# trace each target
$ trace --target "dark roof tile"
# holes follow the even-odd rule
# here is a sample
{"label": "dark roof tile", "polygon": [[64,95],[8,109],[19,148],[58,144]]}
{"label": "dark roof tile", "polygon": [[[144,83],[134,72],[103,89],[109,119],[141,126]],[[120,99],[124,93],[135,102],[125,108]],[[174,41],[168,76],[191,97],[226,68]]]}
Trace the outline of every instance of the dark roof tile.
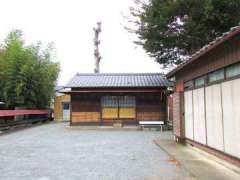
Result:
{"label": "dark roof tile", "polygon": [[77,73],[66,85],[65,87],[74,87],[87,88],[91,88],[118,87],[164,87],[171,86],[171,83],[166,79],[165,75],[158,73],[103,73],[95,74],[91,73],[87,74],[83,74]]}

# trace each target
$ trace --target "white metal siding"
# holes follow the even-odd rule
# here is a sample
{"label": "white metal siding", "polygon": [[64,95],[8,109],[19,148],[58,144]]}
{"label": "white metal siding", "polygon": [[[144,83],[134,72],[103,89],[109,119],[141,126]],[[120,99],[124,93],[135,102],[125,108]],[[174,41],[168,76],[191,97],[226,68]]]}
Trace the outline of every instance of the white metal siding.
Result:
{"label": "white metal siding", "polygon": [[202,144],[206,144],[206,131],[205,114],[205,97],[204,88],[200,88],[200,89],[193,90],[193,108],[194,132],[194,140]]}
{"label": "white metal siding", "polygon": [[238,80],[234,80],[222,83],[222,94],[223,100],[222,98],[223,106],[223,111],[224,131],[224,136],[225,152],[232,155],[237,157],[240,158],[240,79],[236,79]]}
{"label": "white metal siding", "polygon": [[193,102],[193,98],[192,91],[186,91],[188,92],[184,92],[185,112],[185,136],[190,139],[193,140],[193,106],[192,108]]}
{"label": "white metal siding", "polygon": [[219,84],[215,85],[213,85],[208,87],[207,86],[205,91],[206,93],[206,112],[207,132],[207,144],[211,147],[222,151],[224,150],[223,137],[222,109],[221,98],[221,85]]}

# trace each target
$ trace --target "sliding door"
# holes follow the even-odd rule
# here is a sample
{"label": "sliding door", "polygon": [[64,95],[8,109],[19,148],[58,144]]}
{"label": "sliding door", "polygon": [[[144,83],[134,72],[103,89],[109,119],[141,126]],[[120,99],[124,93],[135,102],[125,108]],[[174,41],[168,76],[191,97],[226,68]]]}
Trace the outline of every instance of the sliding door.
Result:
{"label": "sliding door", "polygon": [[236,79],[238,80],[234,80],[222,83],[222,98],[223,108],[224,136],[225,152],[232,155],[237,157],[240,158],[240,106],[240,79]]}
{"label": "sliding door", "polygon": [[122,119],[126,118],[131,119],[136,118],[136,101],[134,96],[120,96],[119,99],[119,118]]}
{"label": "sliding door", "polygon": [[101,100],[102,114],[102,118],[105,119],[117,119],[118,117],[118,97],[116,96],[104,96],[104,98],[103,96]]}
{"label": "sliding door", "polygon": [[218,150],[224,151],[223,136],[223,128],[222,109],[222,102],[221,89],[221,85],[219,84],[215,84],[217,85],[214,85],[206,87],[206,112],[207,132],[207,142],[208,146],[209,146]]}
{"label": "sliding door", "polygon": [[101,101],[102,111],[102,118],[105,119],[135,119],[136,117],[136,101],[134,96],[104,96]]}
{"label": "sliding door", "polygon": [[186,91],[185,93],[184,91],[184,96],[185,112],[185,134],[186,138],[193,140],[193,126],[194,128],[193,123],[193,92],[191,91]]}
{"label": "sliding door", "polygon": [[194,133],[194,140],[202,144],[206,144],[206,131],[205,114],[205,92],[204,88],[201,88],[193,90],[193,115]]}

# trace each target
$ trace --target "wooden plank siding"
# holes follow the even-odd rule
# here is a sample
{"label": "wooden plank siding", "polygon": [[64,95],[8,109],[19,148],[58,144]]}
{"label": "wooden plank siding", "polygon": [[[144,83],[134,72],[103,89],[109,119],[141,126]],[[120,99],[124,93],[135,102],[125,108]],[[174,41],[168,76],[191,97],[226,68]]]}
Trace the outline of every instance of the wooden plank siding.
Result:
{"label": "wooden plank siding", "polygon": [[85,96],[73,95],[71,96],[72,104],[72,114],[71,112],[72,120],[71,118],[72,123],[90,122],[94,122],[99,123],[100,121],[100,98],[97,96]]}
{"label": "wooden plank siding", "polygon": [[[150,92],[145,93],[88,93],[77,93],[71,94],[71,104],[72,108],[71,117],[71,124],[86,124],[90,123],[110,125],[114,123],[120,121],[124,124],[136,124],[140,120],[148,121],[146,120],[156,120],[166,121],[166,96],[162,93]],[[126,96],[134,96],[136,99],[136,108],[120,107],[118,110],[119,118],[113,118],[109,117],[104,119],[102,114],[108,109],[101,107],[101,96]]]}
{"label": "wooden plank siding", "polygon": [[137,119],[139,120],[150,121],[157,120],[166,121],[166,98],[165,96],[163,97],[162,98],[160,94],[152,94],[154,95],[145,96],[141,96],[137,98]]}
{"label": "wooden plank siding", "polygon": [[190,64],[183,69],[178,72],[176,77],[176,81],[179,86],[183,84],[182,83],[193,79],[208,73],[235,63],[239,62],[240,52],[240,41],[238,40],[232,39],[234,40],[228,41],[222,45],[216,48],[195,61],[193,62],[195,63]]}
{"label": "wooden plank siding", "polygon": [[98,112],[72,112],[72,122],[100,122],[100,113]]}
{"label": "wooden plank siding", "polygon": [[63,115],[62,106],[63,102],[70,102],[70,95],[63,95],[59,96],[56,96],[54,100],[54,119],[57,121],[62,121],[63,117]]}

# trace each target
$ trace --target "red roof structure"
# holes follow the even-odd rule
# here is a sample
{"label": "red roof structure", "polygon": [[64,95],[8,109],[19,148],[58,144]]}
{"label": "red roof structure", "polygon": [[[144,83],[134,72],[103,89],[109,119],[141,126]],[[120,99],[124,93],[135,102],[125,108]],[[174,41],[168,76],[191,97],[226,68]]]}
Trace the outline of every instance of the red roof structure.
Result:
{"label": "red roof structure", "polygon": [[50,112],[47,110],[0,110],[0,117],[7,117],[11,116],[24,115],[44,115],[44,114],[46,115]]}

